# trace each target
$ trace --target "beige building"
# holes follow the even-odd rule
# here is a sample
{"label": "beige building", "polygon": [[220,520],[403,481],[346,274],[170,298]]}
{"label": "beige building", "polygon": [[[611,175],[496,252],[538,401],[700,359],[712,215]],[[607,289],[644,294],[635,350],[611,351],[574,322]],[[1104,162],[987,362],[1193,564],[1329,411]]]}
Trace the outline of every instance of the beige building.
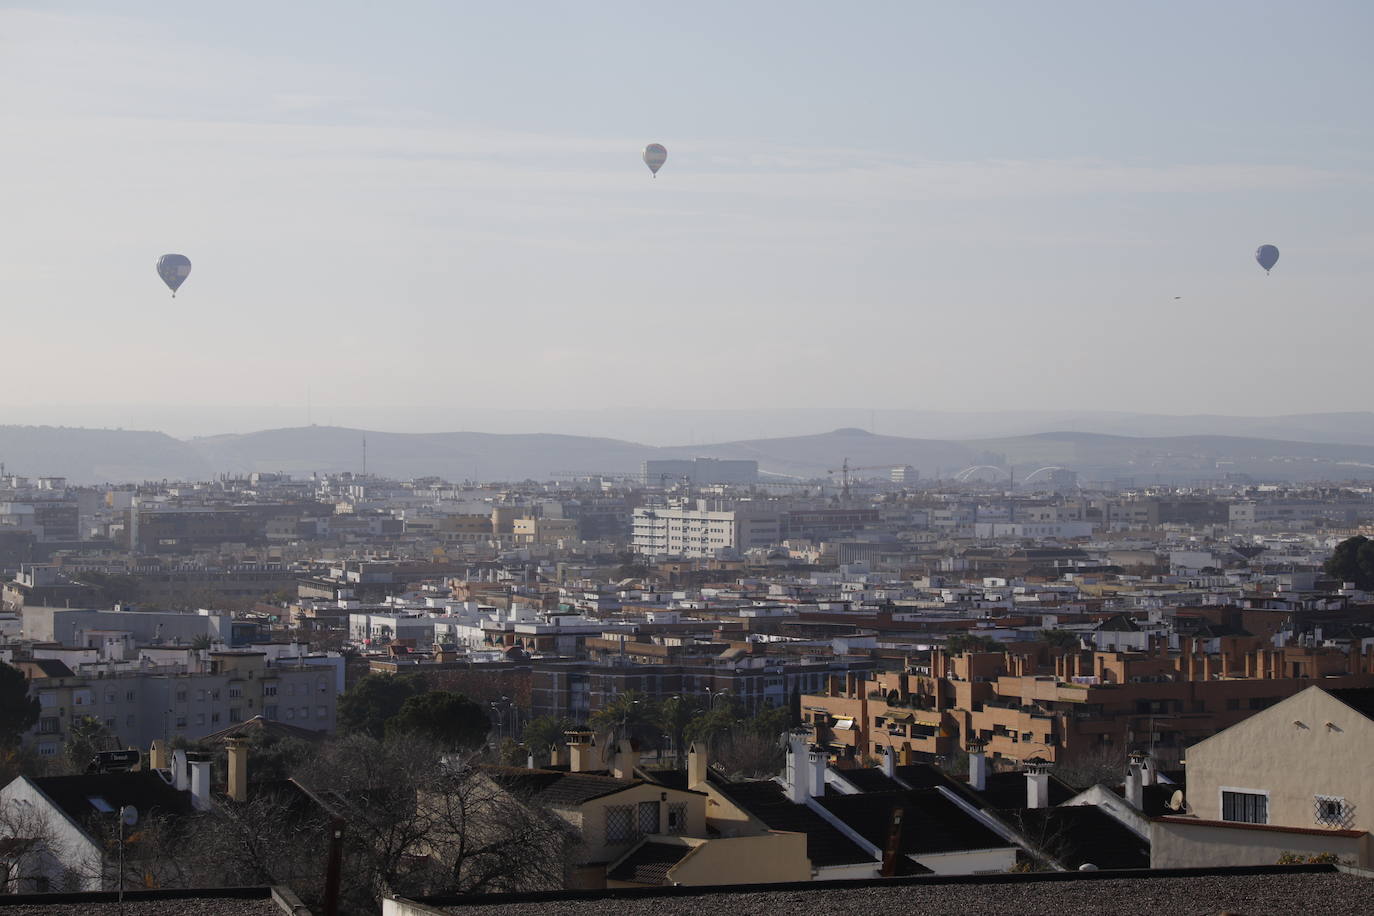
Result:
{"label": "beige building", "polygon": [[1285,853],[1304,856],[1330,854],[1350,864],[1370,865],[1370,832],[1374,827],[1374,782],[1370,782],[1365,764],[1374,754],[1374,689],[1324,689],[1314,685],[1189,748],[1187,759],[1186,813],[1157,819],[1152,823],[1152,867],[1274,864]]}
{"label": "beige building", "polygon": [[527,517],[514,519],[512,526],[512,535],[516,543],[527,545],[555,545],[560,541],[574,541],[579,538],[576,519]]}
{"label": "beige building", "polygon": [[708,794],[705,790],[704,758],[696,758],[684,788],[649,780],[637,767],[639,755],[625,742],[610,750],[598,746],[590,732],[573,732],[569,744],[547,768],[486,767],[486,774],[514,796],[546,808],[567,823],[580,839],[571,854],[566,880],[568,888],[594,888],[702,884],[723,884],[810,880],[811,867],[806,855],[806,837],[800,834],[771,832],[764,828],[747,837],[714,838],[708,830]]}

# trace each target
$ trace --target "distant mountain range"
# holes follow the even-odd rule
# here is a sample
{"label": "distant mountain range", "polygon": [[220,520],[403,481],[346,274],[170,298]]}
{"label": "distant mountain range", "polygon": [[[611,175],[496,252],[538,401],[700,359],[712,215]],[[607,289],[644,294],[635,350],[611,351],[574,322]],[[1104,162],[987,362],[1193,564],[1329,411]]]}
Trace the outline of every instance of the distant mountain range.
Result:
{"label": "distant mountain range", "polygon": [[[1077,471],[1084,482],[1128,479],[1140,484],[1216,479],[1233,472],[1266,481],[1374,479],[1374,445],[1204,434],[1145,437],[1059,431],[976,439],[919,438],[879,435],[852,426],[814,435],[751,439],[712,444],[656,447],[616,439],[550,434],[502,434],[463,432],[410,434],[315,426],[178,440],[161,433],[56,427],[4,426],[0,428],[0,457],[9,472],[30,476],[64,476],[76,484],[170,479],[207,479],[221,473],[263,471],[293,473],[363,471],[400,479],[436,474],[452,481],[546,479],[559,472],[637,473],[646,458],[702,457],[755,459],[766,474],[803,479],[823,476],[846,460],[853,469],[911,464],[925,477],[948,476],[973,464],[1011,465],[1021,477],[1042,466],[1061,466]],[[1305,418],[1313,431],[1336,426],[1331,414]],[[857,471],[856,476],[882,476],[882,472]]]}

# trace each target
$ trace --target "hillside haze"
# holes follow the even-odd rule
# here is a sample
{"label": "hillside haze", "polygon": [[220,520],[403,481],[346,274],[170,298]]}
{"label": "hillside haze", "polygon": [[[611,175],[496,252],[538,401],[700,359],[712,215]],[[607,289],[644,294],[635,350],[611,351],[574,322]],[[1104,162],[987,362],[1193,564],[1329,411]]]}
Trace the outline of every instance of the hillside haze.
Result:
{"label": "hillside haze", "polygon": [[646,459],[700,457],[757,460],[763,473],[799,479],[822,478],[848,460],[858,476],[885,476],[886,467],[911,464],[925,477],[947,476],[975,464],[1010,465],[1021,475],[1044,466],[1063,466],[1078,472],[1082,481],[1130,481],[1139,484],[1221,479],[1229,474],[1246,474],[1257,480],[1290,481],[1374,479],[1374,445],[1300,441],[1222,435],[1124,436],[1061,430],[1023,435],[960,440],[879,435],[852,426],[813,435],[747,439],[703,445],[653,446],[615,439],[553,434],[459,432],[408,434],[323,426],[288,428],[181,441],[157,432],[49,427],[0,426],[0,457],[10,474],[62,476],[79,485],[169,479],[205,479],[221,473],[282,472],[298,475],[352,471],[402,479],[436,475],[452,481],[543,480],[563,472],[636,474]]}

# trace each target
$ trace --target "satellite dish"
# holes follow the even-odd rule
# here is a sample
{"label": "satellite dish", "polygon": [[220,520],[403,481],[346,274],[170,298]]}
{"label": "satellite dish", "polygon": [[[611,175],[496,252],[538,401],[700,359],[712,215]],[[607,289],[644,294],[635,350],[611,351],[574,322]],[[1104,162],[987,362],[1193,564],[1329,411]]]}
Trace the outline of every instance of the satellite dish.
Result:
{"label": "satellite dish", "polygon": [[133,827],[138,823],[139,817],[137,809],[131,805],[125,805],[120,810],[120,819],[123,825],[129,827]]}
{"label": "satellite dish", "polygon": [[1185,804],[1185,798],[1183,790],[1176,790],[1172,795],[1167,805],[1172,811],[1180,811],[1184,810]]}
{"label": "satellite dish", "polygon": [[1090,872],[1097,871],[1098,867],[1092,863],[1084,863],[1079,866],[1079,872]]}

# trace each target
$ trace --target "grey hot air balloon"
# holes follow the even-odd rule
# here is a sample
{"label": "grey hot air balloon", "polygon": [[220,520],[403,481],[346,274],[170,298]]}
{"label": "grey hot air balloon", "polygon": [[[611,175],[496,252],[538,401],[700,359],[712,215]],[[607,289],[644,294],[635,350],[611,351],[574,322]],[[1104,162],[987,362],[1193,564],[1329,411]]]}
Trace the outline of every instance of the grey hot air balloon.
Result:
{"label": "grey hot air balloon", "polygon": [[188,276],[191,270],[191,261],[182,254],[165,254],[157,261],[157,272],[166,285],[171,289],[173,298],[175,298],[176,292]]}
{"label": "grey hot air balloon", "polygon": [[655,178],[658,171],[664,164],[667,158],[667,150],[663,145],[656,143],[651,143],[644,148],[643,153],[643,160]]}
{"label": "grey hot air balloon", "polygon": [[1255,258],[1261,267],[1265,269],[1266,274],[1270,271],[1277,262],[1279,258],[1279,251],[1277,247],[1271,244],[1263,244],[1256,251]]}

